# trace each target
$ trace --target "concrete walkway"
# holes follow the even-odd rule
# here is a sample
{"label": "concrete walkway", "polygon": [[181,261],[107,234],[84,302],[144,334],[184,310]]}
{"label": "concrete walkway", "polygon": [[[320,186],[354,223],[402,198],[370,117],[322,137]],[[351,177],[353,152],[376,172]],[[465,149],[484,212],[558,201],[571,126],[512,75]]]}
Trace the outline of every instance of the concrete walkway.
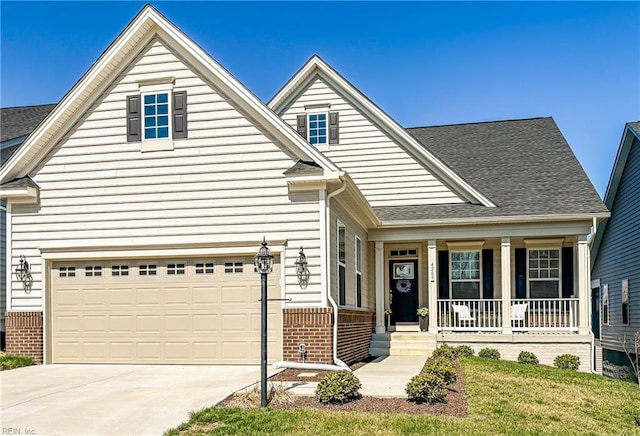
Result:
{"label": "concrete walkway", "polygon": [[[362,385],[360,392],[364,396],[387,397],[407,397],[405,390],[406,385],[412,377],[418,374],[426,362],[427,356],[382,356],[353,372],[359,379]],[[290,384],[290,391],[297,395],[315,395],[315,390],[317,386],[317,382],[296,382]]]}

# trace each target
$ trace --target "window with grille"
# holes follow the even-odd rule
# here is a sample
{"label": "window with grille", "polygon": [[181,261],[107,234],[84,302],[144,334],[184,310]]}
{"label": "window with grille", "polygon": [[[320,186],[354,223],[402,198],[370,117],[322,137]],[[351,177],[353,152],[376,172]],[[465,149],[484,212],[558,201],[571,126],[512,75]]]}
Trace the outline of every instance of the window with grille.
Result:
{"label": "window with grille", "polygon": [[86,266],[85,269],[85,277],[101,277],[102,275],[102,267],[100,266]]}

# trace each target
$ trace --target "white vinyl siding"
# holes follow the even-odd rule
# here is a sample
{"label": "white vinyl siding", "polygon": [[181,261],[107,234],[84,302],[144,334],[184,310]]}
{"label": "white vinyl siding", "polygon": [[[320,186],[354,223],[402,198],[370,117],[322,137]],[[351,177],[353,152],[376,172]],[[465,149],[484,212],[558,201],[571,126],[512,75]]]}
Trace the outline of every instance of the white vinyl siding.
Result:
{"label": "white vinyl siding", "polygon": [[[375,293],[373,289],[369,289],[369,278],[370,258],[370,252],[366,249],[368,242],[366,230],[352,218],[338,197],[331,200],[330,239],[331,243],[330,262],[330,271],[331,294],[335,301],[339,303],[339,290],[337,285],[339,280],[337,244],[338,232],[338,221],[345,225],[345,295],[346,299],[344,307],[373,310],[375,306]],[[362,272],[361,276],[362,284],[362,305],[357,307],[356,292],[356,282],[354,278],[356,274],[356,237],[362,241]]]}
{"label": "white vinyl siding", "polygon": [[[89,247],[185,246],[189,244],[236,245],[240,241],[258,249],[264,234],[268,242],[288,240],[289,244],[283,254],[284,278],[283,287],[292,306],[320,305],[322,301],[320,282],[320,234],[318,192],[290,195],[283,173],[296,162],[240,112],[240,103],[230,101],[205,82],[160,41],[156,40],[149,45],[97,100],[78,123],[67,132],[31,174],[40,189],[40,205],[16,205],[13,210],[11,254],[15,263],[22,253],[31,264],[34,281],[32,293],[26,294],[19,283],[13,282],[12,310],[42,310],[42,246]],[[150,74],[175,77],[174,91],[188,91],[189,138],[175,142],[175,150],[140,153],[140,143],[128,143],[126,136],[126,97],[139,92],[138,79],[148,78]],[[294,263],[301,245],[309,256],[310,284],[303,290],[298,284]]]}
{"label": "white vinyl siding", "polygon": [[463,201],[428,171],[401,147],[393,141],[355,107],[318,77],[282,112],[283,119],[295,129],[298,115],[305,113],[305,106],[317,104],[330,104],[330,111],[339,113],[339,143],[330,145],[323,153],[339,166],[348,172],[372,206],[415,205],[430,204],[459,203]]}

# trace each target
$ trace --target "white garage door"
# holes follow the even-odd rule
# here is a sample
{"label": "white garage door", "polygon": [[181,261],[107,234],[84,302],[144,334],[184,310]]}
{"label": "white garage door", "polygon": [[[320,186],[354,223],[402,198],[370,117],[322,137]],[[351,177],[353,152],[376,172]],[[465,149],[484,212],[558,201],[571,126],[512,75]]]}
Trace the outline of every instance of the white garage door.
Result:
{"label": "white garage door", "polygon": [[[177,364],[255,364],[260,362],[260,275],[254,272],[253,258],[217,258],[213,259],[151,259],[147,260],[62,262],[54,264],[51,271],[52,296],[51,301],[51,355],[53,363],[140,363]],[[281,360],[281,303],[275,301],[268,304],[268,351],[269,361]],[[280,299],[278,259],[273,271],[269,276],[269,298]]]}

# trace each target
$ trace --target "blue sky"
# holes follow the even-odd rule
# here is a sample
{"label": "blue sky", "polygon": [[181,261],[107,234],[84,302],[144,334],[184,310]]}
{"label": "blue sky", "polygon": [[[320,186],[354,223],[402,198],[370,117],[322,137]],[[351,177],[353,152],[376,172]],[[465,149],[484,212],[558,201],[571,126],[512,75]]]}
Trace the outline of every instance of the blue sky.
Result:
{"label": "blue sky", "polygon": [[[154,2],[154,6],[221,63],[261,99],[267,102],[312,54],[318,54],[405,127],[553,116],[599,193],[603,196],[625,122],[640,119],[640,2],[357,2],[349,3],[255,2]],[[5,107],[58,102],[143,6],[144,2],[14,2],[0,1],[0,106]]]}

